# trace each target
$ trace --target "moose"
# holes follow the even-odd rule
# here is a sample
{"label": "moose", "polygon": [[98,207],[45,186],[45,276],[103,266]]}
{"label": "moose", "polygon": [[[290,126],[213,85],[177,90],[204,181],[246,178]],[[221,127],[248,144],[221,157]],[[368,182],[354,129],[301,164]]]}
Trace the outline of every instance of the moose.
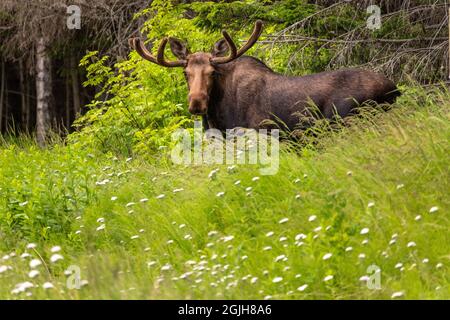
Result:
{"label": "moose", "polygon": [[[203,52],[190,53],[185,44],[174,38],[165,38],[161,41],[156,57],[147,49],[140,38],[131,38],[128,43],[144,59],[165,67],[183,67],[189,90],[188,98],[190,114],[202,115],[208,127],[223,131],[239,127],[254,129],[266,127],[268,120],[291,130],[297,129],[303,119],[314,117],[330,119],[347,116],[361,104],[370,101],[380,104],[392,104],[400,93],[394,83],[381,74],[361,69],[346,69],[303,76],[286,76],[276,73],[258,59],[244,55],[257,41],[262,32],[262,22],[258,19],[249,40],[239,50],[226,30],[221,31],[224,38],[215,43],[211,53]],[[172,52],[178,61],[167,61],[163,52],[168,41]]]}

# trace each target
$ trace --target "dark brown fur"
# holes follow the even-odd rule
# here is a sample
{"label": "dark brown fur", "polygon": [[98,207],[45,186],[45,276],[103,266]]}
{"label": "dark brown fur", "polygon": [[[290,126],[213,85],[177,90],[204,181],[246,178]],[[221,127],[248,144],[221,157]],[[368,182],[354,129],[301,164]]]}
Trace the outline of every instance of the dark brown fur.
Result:
{"label": "dark brown fur", "polygon": [[341,117],[345,117],[356,107],[360,104],[367,101],[374,101],[378,103],[392,103],[399,94],[394,83],[382,75],[370,71],[357,69],[348,69],[326,72],[299,77],[287,77],[274,72],[257,59],[248,56],[244,56],[229,63],[215,66],[216,71],[209,99],[207,115],[209,125],[222,130],[238,127],[259,128],[264,120],[268,119],[284,123],[291,131],[300,123],[303,117],[307,117],[314,113],[314,104],[320,113],[315,115],[331,119],[337,114]]}

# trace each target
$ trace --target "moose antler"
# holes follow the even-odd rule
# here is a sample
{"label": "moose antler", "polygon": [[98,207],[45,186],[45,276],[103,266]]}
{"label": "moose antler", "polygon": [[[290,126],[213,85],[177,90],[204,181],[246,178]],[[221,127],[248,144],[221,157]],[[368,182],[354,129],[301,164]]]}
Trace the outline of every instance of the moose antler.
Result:
{"label": "moose antler", "polygon": [[164,56],[164,52],[166,45],[168,41],[168,38],[163,38],[158,48],[157,57],[154,57],[151,53],[145,46],[143,42],[140,38],[130,38],[129,41],[129,45],[137,51],[140,56],[147,60],[159,65],[167,67],[183,67],[186,65],[186,61],[182,60],[172,61],[167,61]]}
{"label": "moose antler", "polygon": [[228,33],[224,29],[222,32],[223,36],[227,43],[230,50],[230,55],[226,57],[216,57],[211,59],[211,62],[218,64],[222,64],[230,62],[240,57],[247,51],[256,43],[262,32],[263,24],[261,20],[257,20],[252,34],[250,38],[247,42],[241,49],[237,50],[236,46],[231,38]]}

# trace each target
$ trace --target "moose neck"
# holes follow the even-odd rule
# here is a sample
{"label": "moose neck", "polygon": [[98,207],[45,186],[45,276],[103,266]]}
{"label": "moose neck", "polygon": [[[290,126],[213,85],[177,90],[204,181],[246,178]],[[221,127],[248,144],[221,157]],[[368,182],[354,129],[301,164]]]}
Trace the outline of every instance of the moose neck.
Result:
{"label": "moose neck", "polygon": [[[237,98],[239,89],[247,78],[262,79],[269,74],[273,74],[273,71],[266,66],[259,60],[248,56],[244,56],[233,61],[216,67],[216,74],[210,96],[207,117],[209,127],[218,129],[222,131],[236,127],[243,127],[248,126],[247,111],[247,105]],[[259,88],[263,91],[263,88]]]}

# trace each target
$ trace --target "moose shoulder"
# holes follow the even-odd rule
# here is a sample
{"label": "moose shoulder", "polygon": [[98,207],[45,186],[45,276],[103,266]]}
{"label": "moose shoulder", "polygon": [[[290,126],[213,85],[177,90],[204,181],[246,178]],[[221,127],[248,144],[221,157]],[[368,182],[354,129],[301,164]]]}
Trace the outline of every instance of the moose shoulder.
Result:
{"label": "moose shoulder", "polygon": [[[259,128],[268,120],[278,122],[292,130],[299,124],[313,115],[330,119],[336,116],[345,117],[360,104],[370,100],[379,103],[393,103],[399,93],[394,83],[382,75],[370,71],[358,69],[349,69],[326,72],[299,77],[290,77],[275,73],[258,59],[242,55],[255,44],[262,31],[262,23],[257,21],[252,35],[247,43],[239,51],[226,31],[222,31],[224,38],[216,43],[211,53],[200,52],[192,53],[178,39],[163,39],[156,58],[147,50],[140,39],[130,39],[130,44],[143,58],[166,67],[183,67],[189,89],[189,111],[193,114],[200,114],[207,118],[209,126],[222,130],[231,129],[236,127]],[[165,61],[164,50],[168,40],[171,48],[178,61]],[[230,50],[229,56],[224,55]]]}

